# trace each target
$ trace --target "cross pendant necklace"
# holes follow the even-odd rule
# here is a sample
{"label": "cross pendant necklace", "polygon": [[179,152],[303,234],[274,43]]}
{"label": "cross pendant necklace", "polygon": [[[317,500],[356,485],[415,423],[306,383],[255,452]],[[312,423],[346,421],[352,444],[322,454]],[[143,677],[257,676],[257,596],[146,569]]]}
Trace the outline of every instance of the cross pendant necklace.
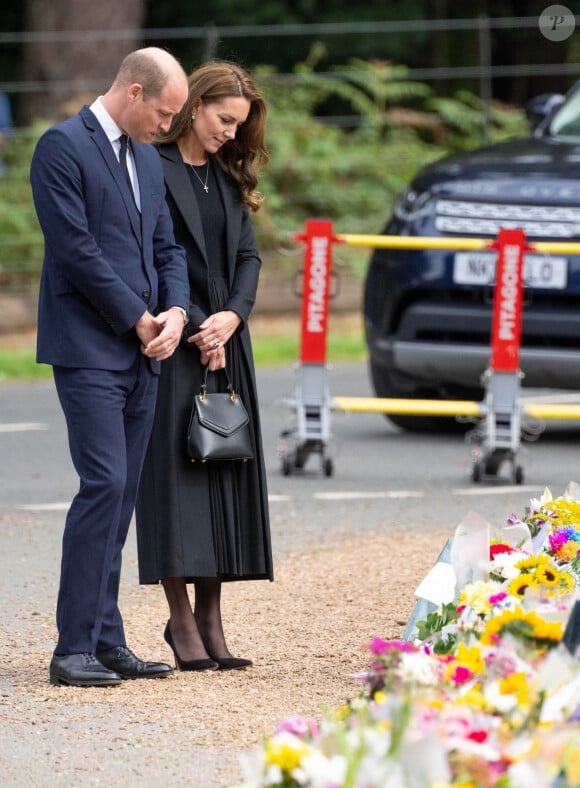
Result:
{"label": "cross pendant necklace", "polygon": [[205,181],[201,179],[201,178],[197,172],[195,165],[192,164],[190,165],[194,174],[206,193],[207,194],[209,190],[208,184],[209,172],[209,160],[208,158],[206,166]]}

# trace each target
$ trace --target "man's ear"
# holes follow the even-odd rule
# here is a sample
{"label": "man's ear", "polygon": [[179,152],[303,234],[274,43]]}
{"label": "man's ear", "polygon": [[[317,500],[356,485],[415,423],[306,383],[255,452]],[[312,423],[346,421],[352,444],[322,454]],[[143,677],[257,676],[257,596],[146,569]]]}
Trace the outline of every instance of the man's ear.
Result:
{"label": "man's ear", "polygon": [[134,83],[129,86],[128,91],[129,101],[133,102],[137,101],[140,97],[141,99],[143,94],[143,89],[141,83]]}

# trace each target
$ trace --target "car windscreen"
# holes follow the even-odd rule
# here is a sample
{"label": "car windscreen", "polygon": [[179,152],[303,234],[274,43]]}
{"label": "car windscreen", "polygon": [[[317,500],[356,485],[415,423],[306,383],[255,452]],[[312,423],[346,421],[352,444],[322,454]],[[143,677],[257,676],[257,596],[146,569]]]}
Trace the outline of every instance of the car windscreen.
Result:
{"label": "car windscreen", "polygon": [[580,142],[580,90],[575,90],[556,112],[548,124],[547,132],[549,136]]}

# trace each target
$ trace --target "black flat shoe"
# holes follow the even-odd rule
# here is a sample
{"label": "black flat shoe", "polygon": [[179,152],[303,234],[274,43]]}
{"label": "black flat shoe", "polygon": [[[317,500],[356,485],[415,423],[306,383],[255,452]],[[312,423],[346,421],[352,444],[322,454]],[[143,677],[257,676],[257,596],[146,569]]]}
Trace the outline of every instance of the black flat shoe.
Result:
{"label": "black flat shoe", "polygon": [[114,671],[121,676],[122,679],[159,678],[163,678],[169,676],[174,672],[171,666],[165,663],[157,662],[147,662],[140,659],[126,646],[119,646],[96,652],[97,659],[107,668]]}
{"label": "black flat shoe", "polygon": [[182,660],[178,654],[173,640],[170,628],[169,622],[168,620],[164,632],[164,639],[173,651],[176,664],[180,671],[192,671],[217,670],[219,666],[217,661],[209,658],[189,660]]}
{"label": "black flat shoe", "polygon": [[123,678],[117,672],[107,668],[90,652],[60,656],[53,655],[50,665],[49,674],[51,685],[80,686],[115,686],[121,684]]}

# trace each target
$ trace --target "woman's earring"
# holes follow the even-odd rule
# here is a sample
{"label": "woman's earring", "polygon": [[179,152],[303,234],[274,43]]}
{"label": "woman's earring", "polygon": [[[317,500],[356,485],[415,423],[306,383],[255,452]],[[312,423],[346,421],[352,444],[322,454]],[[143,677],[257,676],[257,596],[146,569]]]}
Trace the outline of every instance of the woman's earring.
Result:
{"label": "woman's earring", "polygon": [[194,114],[193,112],[191,116],[192,121],[195,120],[196,116],[195,112]]}

